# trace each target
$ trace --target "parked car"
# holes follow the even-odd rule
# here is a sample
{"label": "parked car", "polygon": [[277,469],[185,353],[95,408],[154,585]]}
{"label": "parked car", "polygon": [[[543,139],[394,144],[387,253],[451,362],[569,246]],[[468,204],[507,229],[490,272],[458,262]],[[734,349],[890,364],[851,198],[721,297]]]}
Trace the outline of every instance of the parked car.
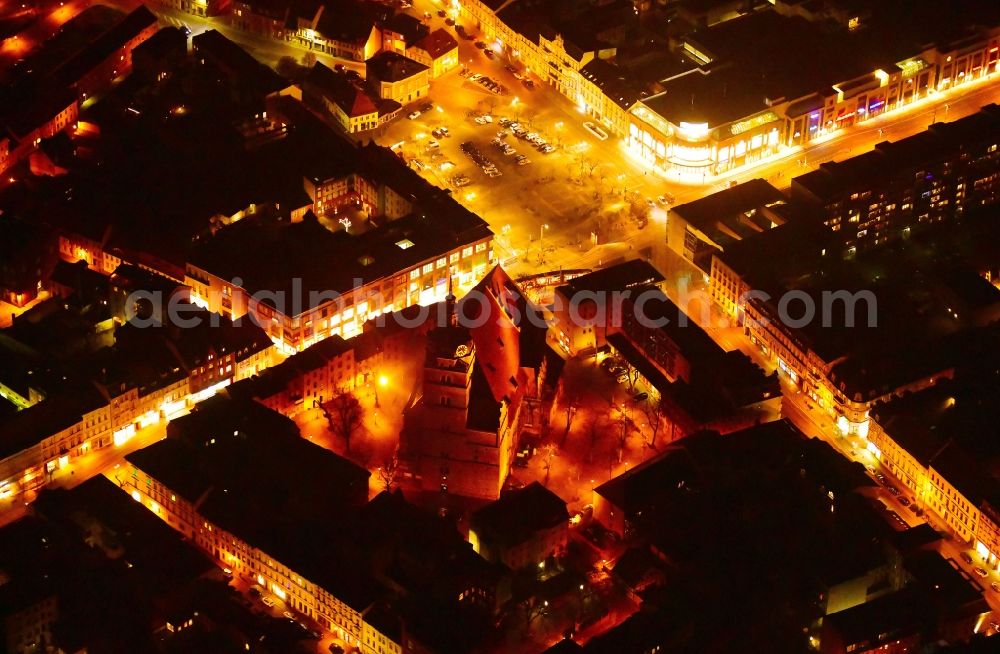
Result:
{"label": "parked car", "polygon": [[293,620],[294,622],[294,615],[290,612],[286,610],[286,611],[283,612],[283,616],[289,620]]}
{"label": "parked car", "polygon": [[447,17],[445,20],[446,25],[450,26],[454,26],[455,25],[455,21],[452,17]]}
{"label": "parked car", "polygon": [[904,497],[898,499],[901,505],[905,507],[910,505],[910,500]]}
{"label": "parked car", "polygon": [[533,90],[535,85],[533,81],[529,78],[526,78],[522,80],[522,82],[523,86],[530,90]]}
{"label": "parked car", "polygon": [[995,592],[1000,593],[1000,585],[996,582],[991,582],[991,589]]}
{"label": "parked car", "polygon": [[274,600],[269,597],[262,597],[261,600],[262,603],[269,608],[271,608],[275,606],[275,604]]}
{"label": "parked car", "polygon": [[434,106],[433,103],[428,102],[420,106],[419,110],[422,112],[427,112],[433,110]]}
{"label": "parked car", "polygon": [[421,112],[418,110],[410,113],[407,117],[408,119],[413,120],[421,116]]}
{"label": "parked car", "polygon": [[476,41],[474,45],[475,45],[475,47],[482,50],[486,48],[486,44],[484,42],[480,41]]}
{"label": "parked car", "polygon": [[492,59],[495,57],[495,53],[490,49],[486,48],[482,51],[487,58]]}
{"label": "parked car", "polygon": [[446,17],[447,14],[445,10],[441,9],[436,12],[438,16],[443,18]]}
{"label": "parked car", "polygon": [[987,571],[984,569],[980,567],[976,567],[974,570],[977,575],[983,578],[987,577],[988,575]]}
{"label": "parked car", "polygon": [[961,552],[960,554],[960,558],[967,564],[972,564],[973,560],[971,556],[966,552]]}

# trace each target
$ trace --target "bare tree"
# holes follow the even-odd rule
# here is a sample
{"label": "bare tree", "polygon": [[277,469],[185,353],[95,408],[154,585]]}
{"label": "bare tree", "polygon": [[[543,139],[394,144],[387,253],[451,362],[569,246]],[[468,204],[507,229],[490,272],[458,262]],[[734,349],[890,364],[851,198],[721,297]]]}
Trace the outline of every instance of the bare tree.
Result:
{"label": "bare tree", "polygon": [[384,461],[382,465],[378,467],[378,475],[384,486],[384,491],[390,491],[393,489],[398,471],[399,464],[398,451],[398,445],[393,451],[390,457]]}
{"label": "bare tree", "polygon": [[635,393],[635,385],[641,375],[640,371],[629,362],[625,360],[625,366],[629,391],[631,393]]}
{"label": "bare tree", "polygon": [[657,436],[660,429],[667,417],[665,402],[662,396],[655,400],[646,403],[645,412],[649,421],[651,432],[650,448],[655,449]]}
{"label": "bare tree", "polygon": [[593,463],[595,450],[603,432],[600,422],[600,417],[595,415],[589,422],[587,426],[588,446],[588,463]]}
{"label": "bare tree", "polygon": [[548,601],[539,600],[534,594],[521,605],[525,608],[526,628],[530,629],[533,622],[539,617],[545,615],[548,611]]}
{"label": "bare tree", "polygon": [[616,434],[617,438],[617,456],[618,464],[622,462],[624,453],[627,443],[631,424],[624,407],[619,408],[618,427]]}
{"label": "bare tree", "polygon": [[341,392],[326,403],[321,404],[321,409],[331,431],[345,441],[346,452],[350,453],[350,446],[351,438],[363,429],[363,418],[364,410],[356,396],[349,392]]}
{"label": "bare tree", "polygon": [[580,379],[578,375],[571,373],[563,376],[561,386],[561,403],[565,411],[566,421],[564,433],[560,444],[564,446],[574,418],[578,411],[580,400],[581,389],[580,384]]}
{"label": "bare tree", "polygon": [[549,443],[544,445],[543,449],[545,453],[544,457],[543,468],[545,471],[545,479],[543,485],[548,486],[552,465],[555,457],[558,451],[558,447],[553,443]]}

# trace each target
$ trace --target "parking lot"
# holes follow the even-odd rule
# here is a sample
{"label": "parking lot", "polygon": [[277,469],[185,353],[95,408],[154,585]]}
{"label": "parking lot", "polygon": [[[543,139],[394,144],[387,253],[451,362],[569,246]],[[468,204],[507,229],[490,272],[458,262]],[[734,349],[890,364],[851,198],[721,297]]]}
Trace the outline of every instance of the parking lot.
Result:
{"label": "parking lot", "polygon": [[[597,244],[622,240],[643,227],[645,201],[665,192],[662,181],[650,178],[623,157],[618,142],[586,128],[587,119],[557,92],[496,56],[491,59],[469,39],[460,41],[461,68],[433,82],[430,98],[434,108],[410,119],[403,117],[388,127],[378,140],[381,145],[394,147],[420,174],[436,185],[453,190],[455,198],[487,220],[496,234],[498,259],[512,269],[535,270],[539,267],[568,267]],[[494,165],[481,165],[461,148],[466,143],[478,156]],[[493,142],[501,130],[508,132],[500,140],[508,144],[507,151]],[[524,129],[519,135],[506,124],[509,119]],[[544,150],[527,140],[528,135],[550,147]],[[406,107],[407,115],[419,106]],[[443,127],[449,134],[434,133]]]}

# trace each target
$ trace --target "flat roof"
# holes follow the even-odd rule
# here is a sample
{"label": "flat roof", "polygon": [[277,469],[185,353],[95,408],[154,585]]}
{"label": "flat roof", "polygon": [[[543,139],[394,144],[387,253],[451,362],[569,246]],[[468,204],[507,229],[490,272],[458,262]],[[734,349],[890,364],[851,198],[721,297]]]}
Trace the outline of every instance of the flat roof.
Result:
{"label": "flat roof", "polygon": [[646,261],[641,259],[634,259],[590,272],[574,278],[558,288],[559,292],[568,297],[582,291],[596,292],[601,291],[607,292],[632,288],[661,282],[665,279],[656,268]]}
{"label": "flat roof", "polygon": [[711,194],[690,202],[672,207],[670,211],[698,230],[705,232],[710,230],[715,223],[775,203],[783,201],[785,197],[783,193],[763,179],[756,178]]}

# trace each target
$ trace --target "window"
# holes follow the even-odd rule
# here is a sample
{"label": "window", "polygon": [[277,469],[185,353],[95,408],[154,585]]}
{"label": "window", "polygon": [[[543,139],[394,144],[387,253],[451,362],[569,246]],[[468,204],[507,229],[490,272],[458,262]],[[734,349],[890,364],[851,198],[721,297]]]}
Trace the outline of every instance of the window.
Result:
{"label": "window", "polygon": [[486,243],[477,243],[475,247],[475,252],[479,253],[484,251],[488,248]]}
{"label": "window", "polygon": [[463,258],[471,256],[473,253],[473,248],[471,247],[465,247],[462,252],[462,256]]}
{"label": "window", "polygon": [[450,255],[449,260],[452,264],[458,261],[460,256],[459,253],[455,252]]}

